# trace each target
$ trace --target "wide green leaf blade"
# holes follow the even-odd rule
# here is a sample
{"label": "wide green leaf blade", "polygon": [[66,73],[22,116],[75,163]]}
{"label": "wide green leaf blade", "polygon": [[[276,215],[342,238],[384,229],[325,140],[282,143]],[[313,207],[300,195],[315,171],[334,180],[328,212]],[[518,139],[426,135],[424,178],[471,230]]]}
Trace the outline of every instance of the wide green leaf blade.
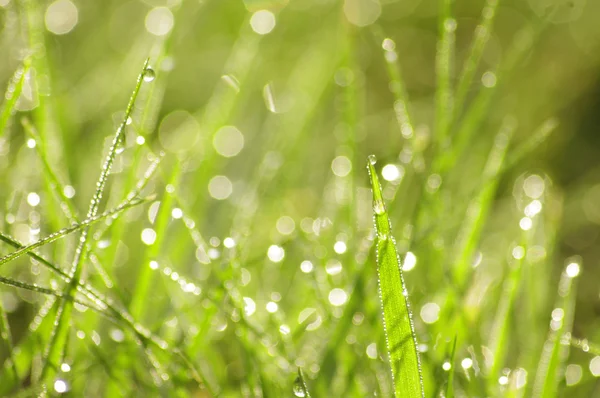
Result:
{"label": "wide green leaf blade", "polygon": [[391,227],[388,215],[383,201],[382,190],[374,166],[376,159],[371,154],[368,164],[373,194],[373,205],[377,238],[376,242],[377,254],[377,266],[380,298],[382,306],[384,326],[387,347],[394,385],[395,396],[404,398],[425,397],[424,393],[420,363],[416,339],[408,297],[408,293],[402,275],[401,266],[394,239],[391,235]]}

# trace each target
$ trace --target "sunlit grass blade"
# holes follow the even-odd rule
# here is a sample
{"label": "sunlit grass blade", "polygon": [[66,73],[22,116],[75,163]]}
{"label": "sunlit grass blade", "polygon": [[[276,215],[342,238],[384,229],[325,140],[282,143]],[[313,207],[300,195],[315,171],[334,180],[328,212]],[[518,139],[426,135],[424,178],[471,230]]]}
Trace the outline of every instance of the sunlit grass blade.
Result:
{"label": "sunlit grass blade", "polygon": [[581,338],[572,337],[570,333],[566,332],[563,336],[562,341],[563,344],[571,345],[569,346],[579,349],[584,352],[587,352],[595,356],[600,356],[600,345],[598,344],[592,343],[586,338],[581,339]]}
{"label": "sunlit grass blade", "polygon": [[574,261],[568,263],[560,278],[558,288],[558,297],[556,301],[555,308],[552,310],[548,337],[543,347],[541,356],[536,373],[532,396],[542,398],[552,398],[558,396],[558,388],[559,384],[564,377],[564,367],[569,351],[569,346],[562,343],[565,336],[570,336],[572,330],[576,297],[575,292],[576,288],[575,283],[580,271],[580,264]]}
{"label": "sunlit grass blade", "polygon": [[414,136],[414,129],[411,115],[408,108],[409,100],[398,59],[399,57],[396,47],[396,43],[390,38],[386,38],[380,30],[376,30],[375,35],[376,39],[382,43],[382,47],[384,51],[384,56],[390,84],[390,89],[394,97],[394,109],[399,128],[403,137],[409,140]]}
{"label": "sunlit grass blade", "polygon": [[528,51],[534,44],[546,26],[546,21],[537,21],[533,24],[533,33],[530,29],[532,26],[528,26],[516,33],[512,43],[506,53],[507,54],[503,62],[494,71],[489,71],[495,78],[496,83],[489,87],[482,87],[464,113],[458,124],[453,128],[457,129],[453,133],[452,149],[441,156],[439,160],[436,160],[436,168],[443,173],[450,169],[465,153],[486,116],[501,86],[506,83],[524,58],[529,53]]}
{"label": "sunlit grass blade", "polygon": [[394,383],[395,397],[410,398],[425,397],[424,393],[420,362],[410,306],[408,299],[408,292],[404,282],[400,263],[394,239],[391,235],[391,224],[383,200],[382,190],[374,165],[376,161],[375,157],[371,155],[368,162],[368,170],[370,175],[373,194],[373,206],[377,239],[376,245],[377,251],[377,265],[380,297],[383,311],[384,331],[385,329],[387,347]]}
{"label": "sunlit grass blade", "polygon": [[452,264],[455,280],[461,289],[468,277],[473,256],[477,246],[495,196],[498,184],[498,178],[503,165],[511,137],[516,126],[516,122],[512,118],[507,117],[495,139],[484,169],[480,189],[469,204],[464,220],[460,228],[456,242],[455,251],[455,257]]}
{"label": "sunlit grass blade", "polygon": [[20,341],[16,342],[13,352],[13,357],[18,373],[19,378],[15,380],[11,380],[7,375],[10,371],[5,365],[0,374],[0,380],[3,380],[0,384],[0,395],[6,396],[22,385],[23,381],[27,378],[31,378],[36,373],[33,362],[35,357],[39,356],[40,348],[40,335],[46,335],[51,331],[52,325],[52,318],[55,313],[57,298],[54,296],[47,296],[46,300],[40,307],[32,321],[29,325],[27,334],[22,337]]}
{"label": "sunlit grass blade", "polygon": [[[115,320],[132,331],[140,339],[153,345],[162,350],[180,358],[192,372],[193,378],[203,385],[205,377],[196,369],[194,365],[185,354],[178,348],[169,346],[166,342],[154,335],[148,330],[141,325],[124,309],[115,304],[112,300],[108,299],[91,286],[80,282],[76,289],[98,308],[102,310],[101,313]],[[26,253],[35,260],[60,276],[63,281],[68,282],[71,280],[68,274],[59,267],[33,252],[30,251]],[[14,239],[4,234],[0,233],[0,240],[17,249],[21,249],[26,247]],[[50,309],[42,309],[41,312],[45,314]]]}
{"label": "sunlit grass blade", "polygon": [[[155,72],[149,68],[149,61],[147,58],[138,76],[136,84],[126,109],[123,119],[116,132],[98,179],[95,192],[91,200],[86,219],[94,218],[98,212],[108,177],[117,154],[118,147],[122,145],[124,140],[124,132],[143,82],[147,76],[153,81]],[[63,301],[58,312],[51,338],[46,350],[44,366],[42,372],[42,378],[45,382],[53,376],[53,370],[57,365],[64,350],[67,338],[72,308],[72,303],[68,301]],[[90,226],[86,226],[82,231],[74,257],[71,270],[72,280],[67,286],[65,291],[66,295],[72,295],[76,288],[82,275],[84,260],[87,254],[87,242]]]}
{"label": "sunlit grass blade", "polygon": [[65,300],[69,300],[91,309],[99,313],[102,313],[102,310],[97,308],[94,306],[77,299],[71,296],[66,296],[60,291],[46,287],[35,284],[31,284],[9,278],[4,277],[0,275],[0,284],[1,284],[42,294],[54,296]]}
{"label": "sunlit grass blade", "polygon": [[71,200],[64,194],[64,184],[61,184],[57,175],[54,171],[47,156],[45,145],[36,129],[28,118],[22,118],[21,123],[26,133],[30,135],[36,142],[36,151],[42,164],[42,169],[44,173],[46,182],[58,202],[61,209],[70,222],[78,222],[77,215],[77,211]]}
{"label": "sunlit grass blade", "polygon": [[542,144],[552,133],[558,126],[560,122],[555,118],[551,118],[547,120],[531,134],[531,136],[518,146],[511,150],[510,154],[507,158],[503,170],[509,169],[517,164]]}
{"label": "sunlit grass blade", "polygon": [[[153,228],[156,235],[155,241],[146,251],[139,266],[140,268],[131,302],[129,307],[133,316],[137,318],[143,318],[148,300],[147,295],[153,279],[154,272],[148,265],[149,261],[154,260],[159,256],[162,247],[162,243],[167,234],[167,229],[171,214],[171,209],[173,201],[173,195],[165,191],[161,199]],[[168,183],[174,187],[178,187],[180,169],[178,161],[175,165]]]}
{"label": "sunlit grass blade", "polygon": [[465,102],[467,96],[487,43],[491,34],[498,4],[502,0],[487,0],[483,8],[480,22],[476,28],[474,33],[474,37],[468,54],[463,66],[461,75],[457,84],[454,104],[455,118],[459,117]]}
{"label": "sunlit grass blade", "polygon": [[447,145],[446,141],[449,131],[452,114],[453,104],[453,91],[451,82],[454,64],[455,38],[455,33],[457,25],[456,21],[452,16],[452,6],[453,0],[440,0],[439,35],[436,57],[436,65],[435,69],[436,73],[435,114],[435,136],[438,144],[443,148]]}
{"label": "sunlit grass blade", "polygon": [[13,349],[14,351],[13,339],[5,309],[1,299],[0,302],[0,338],[4,344],[5,348],[8,352],[6,361],[9,362],[9,366],[12,372],[11,376],[15,381],[19,379],[19,374],[17,369]]}
{"label": "sunlit grass blade", "polygon": [[14,112],[17,101],[21,93],[25,79],[30,69],[30,61],[28,57],[24,62],[15,72],[12,78],[9,82],[4,98],[5,98],[4,102],[0,111],[0,138],[4,135],[7,126],[11,116]]}
{"label": "sunlit grass blade", "polygon": [[85,220],[80,223],[64,228],[41,239],[33,243],[0,258],[0,266],[1,266],[31,251],[50,243],[62,238],[72,233],[88,227],[102,220],[116,215],[127,209],[146,203],[149,199],[133,199],[133,200],[125,202],[115,208],[96,216]]}
{"label": "sunlit grass blade", "polygon": [[[493,355],[488,375],[488,392],[493,395],[497,392],[497,381],[500,376],[500,372],[504,364],[507,349],[510,330],[511,315],[514,309],[518,290],[521,285],[522,275],[522,268],[526,265],[523,258],[513,259],[507,275],[504,280],[497,310],[491,330],[491,334],[489,346],[492,351]],[[528,245],[528,239],[524,237],[521,241],[521,246],[526,252]]]}
{"label": "sunlit grass blade", "polygon": [[308,390],[303,373],[301,368],[298,368],[298,373],[293,386],[293,392],[296,397],[304,397],[309,398],[311,397]]}
{"label": "sunlit grass blade", "polygon": [[458,336],[455,336],[448,356],[448,360],[450,364],[450,368],[448,371],[448,378],[446,384],[446,391],[445,398],[454,398],[454,391],[455,387],[454,386],[455,364],[456,351]]}

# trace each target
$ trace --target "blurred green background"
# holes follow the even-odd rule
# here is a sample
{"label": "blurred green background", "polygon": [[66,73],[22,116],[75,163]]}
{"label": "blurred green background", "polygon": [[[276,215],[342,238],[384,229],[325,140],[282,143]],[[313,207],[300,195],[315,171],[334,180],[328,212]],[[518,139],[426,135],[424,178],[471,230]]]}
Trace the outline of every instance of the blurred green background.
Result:
{"label": "blurred green background", "polygon": [[[126,135],[125,151],[117,158],[106,195],[107,210],[118,203],[155,153],[166,152],[160,169],[146,191],[158,194],[154,204],[125,213],[119,226],[94,239],[100,259],[116,287],[103,287],[129,308],[146,263],[157,260],[164,275],[152,279],[139,320],[149,329],[185,349],[230,397],[257,384],[278,397],[297,366],[304,367],[317,396],[388,395],[383,336],[380,324],[373,259],[371,202],[365,163],[370,153],[406,178],[397,196],[398,179],[390,176],[387,197],[401,253],[416,252],[417,266],[405,275],[413,300],[419,340],[433,346],[442,333],[417,316],[428,301],[441,305],[452,284],[446,276],[451,262],[448,255],[476,188],[494,138],[508,115],[516,126],[511,148],[525,142],[549,119],[559,122],[554,132],[496,178],[500,184],[478,248],[480,262],[471,289],[476,308],[470,316],[485,341],[502,287],[503,271],[525,202],[518,190],[527,176],[538,175],[545,181],[548,209],[535,242],[544,252],[537,289],[523,288],[521,299],[539,309],[539,314],[515,314],[513,343],[507,348],[509,368],[528,367],[517,359],[523,347],[541,350],[559,276],[568,257],[579,256],[584,277],[579,280],[573,335],[599,341],[600,226],[600,1],[499,0],[495,22],[465,102],[477,107],[478,92],[494,90],[488,105],[439,189],[430,189],[434,199],[419,195],[419,167],[409,155],[396,118],[394,90],[386,65],[386,52],[396,52],[415,134],[427,168],[446,147],[436,139],[436,56],[441,5],[435,0],[264,0],[70,1],[0,0],[0,87],[5,87],[25,57],[31,56],[34,67],[25,82],[13,119],[0,141],[0,229],[26,243],[68,225],[52,196],[20,119],[30,118],[45,142],[48,157],[63,183],[74,188],[73,202],[83,215],[95,189],[95,181],[144,59],[148,57],[158,77],[150,84],[144,84]],[[457,0],[453,5],[456,28],[454,61],[449,70],[453,87],[459,79],[484,7],[483,1]],[[255,322],[275,337],[261,337],[267,354],[252,345],[261,339],[242,329],[226,328],[237,301],[217,296],[210,300],[224,302],[216,307],[203,296],[214,289],[229,291],[228,281],[256,306]],[[97,353],[75,348],[71,351],[72,375],[66,375],[74,395],[110,395],[104,387],[107,371],[86,381],[82,374],[101,364],[102,353],[110,357],[111,347]],[[17,345],[45,298],[2,286],[2,296]],[[588,353],[573,351],[569,360],[584,372],[567,383],[577,397],[600,394]],[[0,275],[56,287],[51,277],[23,258],[2,267]],[[53,247],[39,251],[67,268],[77,238],[72,236]],[[332,302],[331,291],[341,288],[358,301],[349,315]],[[202,289],[201,298],[183,291],[168,279],[174,270]],[[478,396],[477,383],[462,375],[462,396]],[[161,203],[183,211],[184,217],[168,208],[163,225],[155,217]],[[125,394],[144,384],[142,375],[123,382]],[[75,315],[74,329],[84,330],[93,313]],[[531,315],[537,324],[533,338],[518,319]],[[144,229],[160,230],[157,243],[144,244]],[[429,353],[425,368],[435,369],[445,355]],[[92,266],[87,266],[91,284],[107,285]],[[422,214],[417,212],[419,200],[441,204]],[[124,372],[143,375],[144,371],[126,363]],[[39,206],[28,200],[31,191],[42,197]],[[459,352],[463,356],[478,343],[470,341]],[[392,39],[396,47],[382,49],[383,38]],[[448,136],[458,135],[458,122],[450,127]],[[303,261],[311,261],[315,269],[299,269]],[[109,336],[112,329],[103,324],[98,333]],[[268,302],[277,303],[278,311],[264,310]],[[225,244],[226,236],[234,240],[236,251]],[[258,367],[260,383],[253,381],[253,368]],[[269,387],[264,375],[272,375],[274,387]],[[438,378],[432,369],[425,382]],[[177,195],[169,197],[169,183]]]}

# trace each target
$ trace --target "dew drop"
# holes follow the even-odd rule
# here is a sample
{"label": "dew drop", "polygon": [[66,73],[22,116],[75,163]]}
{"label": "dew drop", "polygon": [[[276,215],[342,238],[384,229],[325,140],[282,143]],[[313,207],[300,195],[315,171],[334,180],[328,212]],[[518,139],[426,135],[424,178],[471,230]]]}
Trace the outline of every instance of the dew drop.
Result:
{"label": "dew drop", "polygon": [[385,207],[382,200],[376,200],[373,206],[374,211],[377,215],[381,215],[385,213]]}
{"label": "dew drop", "polygon": [[151,82],[155,79],[156,75],[155,71],[150,67],[146,67],[143,74],[143,80],[146,82]]}
{"label": "dew drop", "polygon": [[369,155],[368,158],[368,160],[371,165],[375,165],[377,161],[377,159],[375,155]]}
{"label": "dew drop", "polygon": [[293,392],[296,397],[304,397],[306,396],[303,385],[302,386],[302,381],[300,377],[297,377],[294,382],[293,388]]}

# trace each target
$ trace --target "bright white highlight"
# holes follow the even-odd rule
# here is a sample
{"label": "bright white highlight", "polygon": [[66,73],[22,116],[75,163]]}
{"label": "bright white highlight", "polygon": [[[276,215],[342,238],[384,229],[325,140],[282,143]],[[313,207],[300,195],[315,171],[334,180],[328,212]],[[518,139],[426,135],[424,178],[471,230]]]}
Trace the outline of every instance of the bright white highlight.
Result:
{"label": "bright white highlight", "polygon": [[352,169],[352,164],[349,158],[345,156],[338,156],[331,162],[331,168],[334,174],[339,177],[344,177],[348,175]]}
{"label": "bright white highlight", "polygon": [[416,266],[417,260],[416,256],[411,252],[407,252],[403,263],[402,266],[402,270],[405,271],[409,271],[413,269]]}
{"label": "bright white highlight", "polygon": [[144,244],[148,245],[152,245],[155,241],[157,236],[155,231],[151,228],[147,228],[142,231],[141,235],[141,239]]}
{"label": "bright white highlight", "polygon": [[568,264],[565,270],[566,273],[568,277],[573,278],[579,275],[580,271],[580,267],[579,264],[575,263],[571,263],[569,264]]}
{"label": "bright white highlight", "polygon": [[306,260],[302,262],[300,266],[302,272],[305,273],[309,273],[313,270],[313,266],[312,262]]}
{"label": "bright white highlight", "polygon": [[49,5],[45,14],[45,21],[46,29],[50,32],[57,35],[63,35],[69,33],[76,25],[78,21],[78,9],[72,1],[68,0],[57,0]]}
{"label": "bright white highlight", "polygon": [[271,11],[265,10],[259,10],[253,14],[250,20],[250,24],[253,31],[261,35],[265,35],[271,32],[275,28],[276,22],[275,15]]}
{"label": "bright white highlight", "polygon": [[285,255],[285,251],[284,250],[281,246],[275,245],[271,245],[268,249],[267,254],[268,258],[273,262],[277,263],[282,261]]}
{"label": "bright white highlight", "polygon": [[338,254],[342,254],[346,252],[347,248],[346,243],[342,241],[337,241],[334,245],[334,251]]}
{"label": "bright white highlight", "polygon": [[255,301],[248,297],[244,297],[243,299],[244,303],[244,312],[246,316],[250,316],[255,313],[256,309],[256,306]]}
{"label": "bright white highlight", "polygon": [[340,306],[346,303],[348,297],[346,292],[342,289],[338,288],[333,288],[330,292],[328,296],[329,302],[334,306]]}
{"label": "bright white highlight", "polygon": [[213,138],[213,145],[218,154],[224,157],[234,157],[240,153],[244,146],[244,135],[234,126],[224,126],[216,132]]}
{"label": "bright white highlight", "polygon": [[39,205],[41,200],[39,195],[37,193],[33,192],[32,192],[28,194],[27,198],[27,202],[30,206],[35,207]]}
{"label": "bright white highlight", "polygon": [[174,17],[172,13],[169,8],[165,7],[155,7],[148,12],[145,19],[145,26],[147,31],[152,34],[156,36],[162,36],[166,35],[170,32],[174,25]]}
{"label": "bright white highlight", "polygon": [[233,190],[233,186],[230,180],[225,176],[221,176],[219,175],[214,177],[209,181],[208,188],[209,194],[215,199],[220,200],[224,200],[228,198],[231,194]]}

